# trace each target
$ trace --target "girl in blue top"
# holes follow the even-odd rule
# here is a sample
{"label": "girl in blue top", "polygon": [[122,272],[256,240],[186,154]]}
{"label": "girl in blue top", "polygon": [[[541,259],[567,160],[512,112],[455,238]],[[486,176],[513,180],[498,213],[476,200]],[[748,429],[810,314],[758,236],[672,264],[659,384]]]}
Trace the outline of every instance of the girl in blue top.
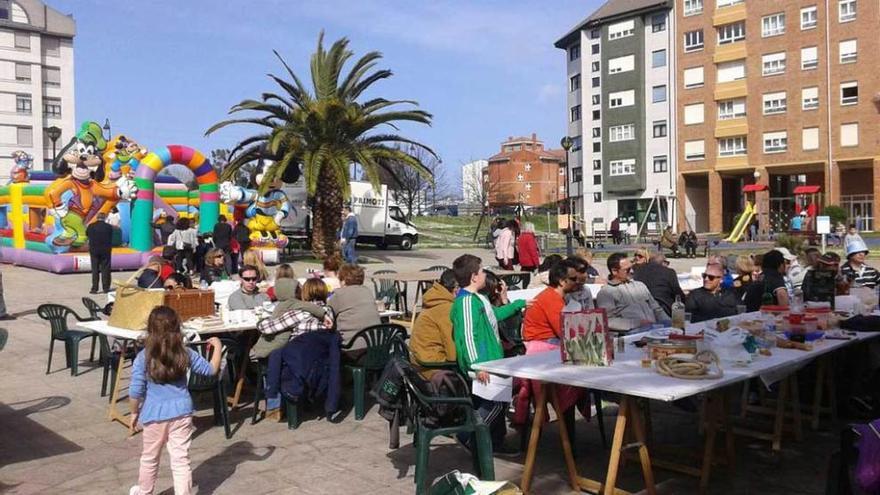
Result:
{"label": "girl in blue top", "polygon": [[175,495],[189,495],[192,490],[191,470],[188,454],[193,428],[192,416],[193,408],[192,400],[187,388],[187,372],[205,375],[216,375],[220,367],[221,357],[221,343],[217,337],[209,339],[208,343],[212,349],[210,363],[193,350],[185,347],[179,317],[171,307],[160,306],[153,309],[149,317],[145,347],[135,358],[129,392],[132,415],[130,427],[135,428],[138,423],[143,424],[143,450],[141,458],[138,485],[131,487],[130,495],[152,495],[157,477],[161,450],[164,445],[169,453]]}

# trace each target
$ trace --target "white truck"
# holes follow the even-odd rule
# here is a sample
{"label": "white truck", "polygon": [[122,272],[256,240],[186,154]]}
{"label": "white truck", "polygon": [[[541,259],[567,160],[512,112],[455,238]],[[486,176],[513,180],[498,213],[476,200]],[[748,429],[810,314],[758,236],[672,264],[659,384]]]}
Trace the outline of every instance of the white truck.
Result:
{"label": "white truck", "polygon": [[[404,250],[410,250],[418,241],[418,231],[414,225],[408,221],[399,206],[391,200],[386,184],[382,185],[379,191],[374,190],[369,182],[350,182],[351,194],[350,203],[358,221],[359,234],[358,243],[371,243],[382,249],[395,244]],[[287,194],[291,207],[290,215],[281,223],[282,231],[291,238],[308,237],[311,223],[307,202],[307,195],[302,181],[286,185],[281,189]]]}

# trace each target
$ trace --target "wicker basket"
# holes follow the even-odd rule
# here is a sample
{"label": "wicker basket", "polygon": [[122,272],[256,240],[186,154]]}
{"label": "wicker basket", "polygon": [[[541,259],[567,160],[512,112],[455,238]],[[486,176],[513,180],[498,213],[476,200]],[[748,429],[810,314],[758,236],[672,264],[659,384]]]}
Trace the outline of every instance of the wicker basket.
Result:
{"label": "wicker basket", "polygon": [[215,314],[214,297],[214,292],[211,290],[190,289],[192,290],[184,290],[166,291],[164,300],[164,304],[172,308],[178,313],[181,322],[197,317],[212,316]]}

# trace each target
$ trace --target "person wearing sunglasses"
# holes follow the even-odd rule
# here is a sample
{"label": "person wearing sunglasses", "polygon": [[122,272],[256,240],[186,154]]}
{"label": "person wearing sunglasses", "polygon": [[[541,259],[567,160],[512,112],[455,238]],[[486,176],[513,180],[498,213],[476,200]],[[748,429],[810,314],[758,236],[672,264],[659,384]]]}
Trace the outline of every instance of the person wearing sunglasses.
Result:
{"label": "person wearing sunglasses", "polygon": [[664,310],[653,297],[645,284],[632,279],[633,266],[625,253],[619,252],[608,256],[607,265],[609,272],[609,281],[599,292],[596,299],[596,307],[607,310],[609,329],[620,332],[627,332],[644,325],[665,321],[669,319]]}
{"label": "person wearing sunglasses", "polygon": [[269,296],[265,293],[261,293],[258,286],[260,279],[258,268],[246,264],[239,272],[241,285],[241,289],[233,293],[228,300],[228,308],[231,310],[248,310],[256,308],[266,302],[270,302]]}
{"label": "person wearing sunglasses", "polygon": [[702,276],[704,286],[690,292],[685,303],[686,311],[692,313],[692,322],[699,322],[715,318],[731,316],[737,314],[737,307],[739,301],[734,290],[722,288],[721,283],[724,273],[721,265],[713,263],[707,265]]}
{"label": "person wearing sunglasses", "polygon": [[200,284],[206,288],[217,281],[226,280],[230,278],[225,267],[225,256],[223,252],[220,248],[212,248],[205,254],[204,267],[201,272],[200,279]]}

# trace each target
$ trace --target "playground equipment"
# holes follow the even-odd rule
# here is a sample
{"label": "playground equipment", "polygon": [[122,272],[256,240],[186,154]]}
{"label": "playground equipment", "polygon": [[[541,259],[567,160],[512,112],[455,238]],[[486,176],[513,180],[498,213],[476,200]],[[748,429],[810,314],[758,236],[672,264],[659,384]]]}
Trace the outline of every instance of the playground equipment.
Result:
{"label": "playground equipment", "polygon": [[281,189],[283,184],[280,178],[276,178],[265,193],[260,193],[259,188],[265,178],[270,163],[262,162],[252,181],[255,188],[249,189],[236,186],[230,182],[222,183],[220,189],[220,197],[223,202],[234,205],[244,210],[245,223],[250,231],[250,238],[254,246],[272,246],[280,249],[285,247],[288,242],[287,236],[282,233],[281,225],[284,219],[288,217],[290,212],[290,205],[288,195]]}
{"label": "playground equipment", "polygon": [[802,185],[794,188],[793,193],[795,200],[794,214],[801,214],[803,211],[806,215],[805,223],[802,227],[802,231],[814,231],[815,227],[814,223],[815,219],[818,214],[818,209],[817,205],[821,203],[821,186],[815,185]]}
{"label": "playground equipment", "polygon": [[734,243],[739,241],[754,219],[757,213],[756,200],[755,196],[757,192],[766,190],[768,187],[762,184],[750,184],[743,187],[743,192],[746,198],[745,208],[730,235],[724,241]]}

